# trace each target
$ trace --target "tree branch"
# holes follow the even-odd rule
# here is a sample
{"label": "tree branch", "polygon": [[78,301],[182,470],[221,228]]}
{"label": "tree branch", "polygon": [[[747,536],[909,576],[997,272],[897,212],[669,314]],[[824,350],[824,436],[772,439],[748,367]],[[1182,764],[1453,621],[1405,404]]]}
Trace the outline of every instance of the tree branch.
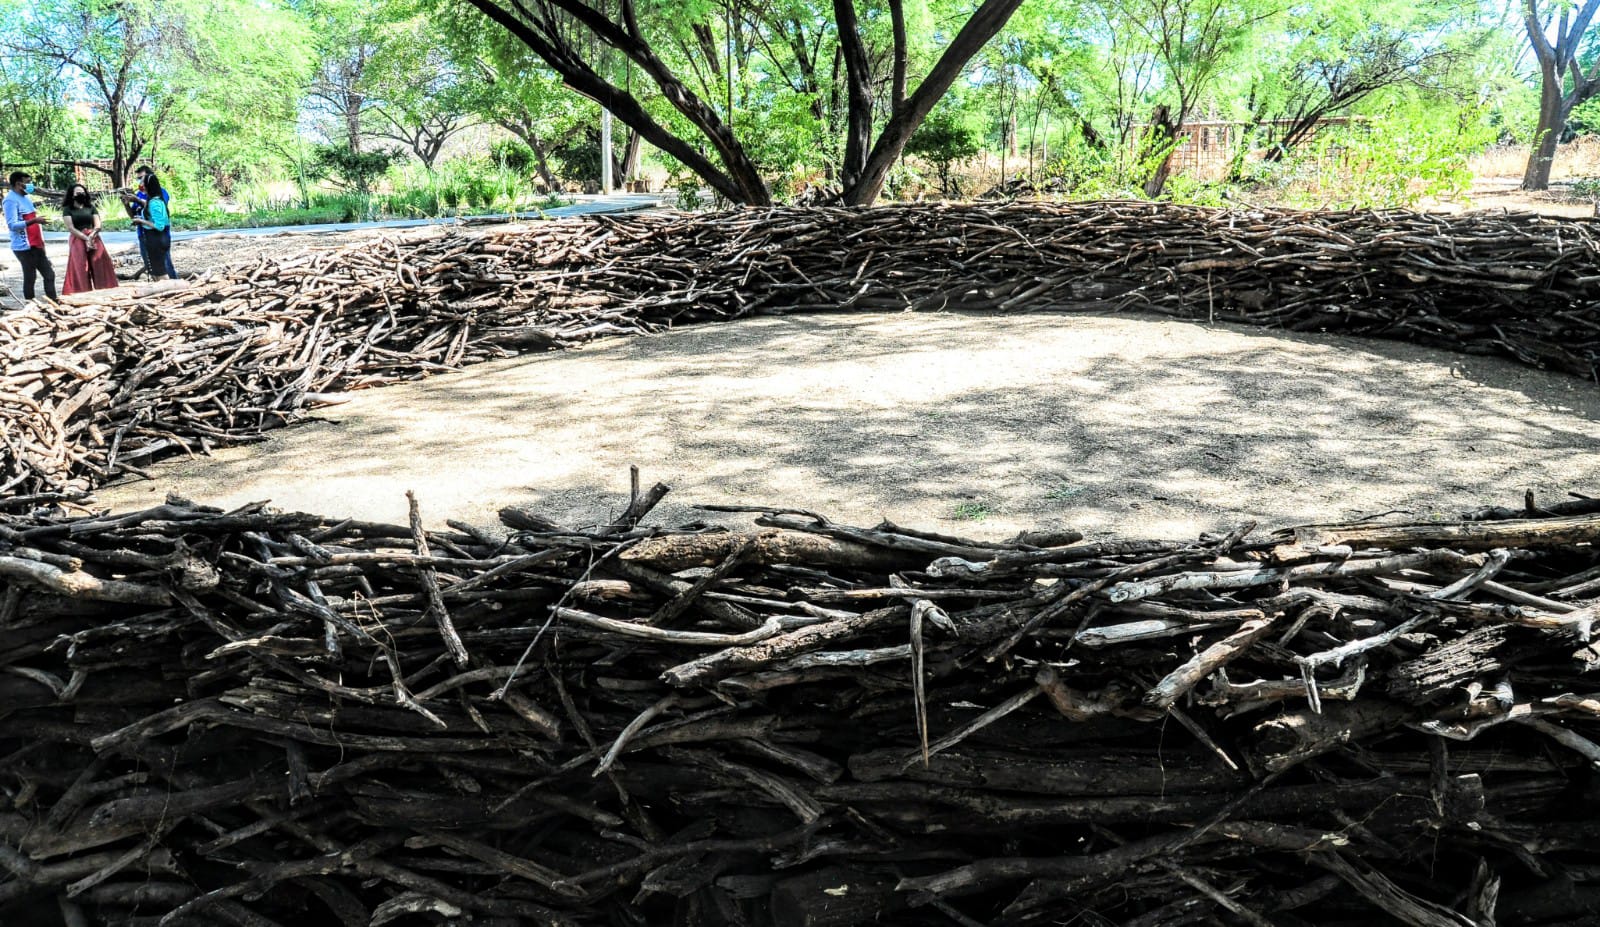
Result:
{"label": "tree branch", "polygon": [[1524,19],[1524,24],[1530,39],[1531,44],[1538,60],[1547,67],[1555,63],[1555,51],[1551,47],[1544,33],[1544,27],[1539,18],[1537,7],[1538,0],[1526,0],[1526,13]]}
{"label": "tree branch", "polygon": [[1021,4],[1022,0],[984,0],[947,47],[936,64],[901,109],[893,114],[874,145],[860,179],[845,192],[845,202],[857,205],[869,204],[877,197],[890,170],[910,136],[965,68],[968,61],[1002,28]]}
{"label": "tree branch", "polygon": [[907,73],[909,54],[903,0],[889,0],[894,48],[890,108],[891,113],[900,109],[905,101],[907,86]]}
{"label": "tree branch", "polygon": [[870,66],[865,46],[860,33],[852,0],[833,0],[833,9],[838,31],[838,39],[844,62],[848,99],[846,144],[841,176],[845,188],[849,189],[859,182],[866,167],[873,119]]}
{"label": "tree branch", "polygon": [[521,19],[491,0],[467,0],[472,6],[516,37],[560,75],[567,86],[607,107],[615,117],[636,131],[662,151],[675,158],[706,181],[721,194],[735,201],[744,200],[742,187],[729,175],[720,170],[697,151],[653,119],[631,95],[602,78],[568,49],[562,50]]}

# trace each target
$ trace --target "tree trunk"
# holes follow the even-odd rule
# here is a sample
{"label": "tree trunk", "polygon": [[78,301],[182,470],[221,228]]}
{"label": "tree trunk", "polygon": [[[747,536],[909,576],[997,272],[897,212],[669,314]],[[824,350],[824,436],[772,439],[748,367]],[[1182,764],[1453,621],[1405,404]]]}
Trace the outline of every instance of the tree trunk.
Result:
{"label": "tree trunk", "polygon": [[539,139],[530,137],[526,140],[534,155],[536,170],[545,184],[549,193],[559,192],[560,186],[549,165],[547,153],[543,144]]}
{"label": "tree trunk", "polygon": [[427,137],[419,136],[418,144],[414,149],[427,171],[431,173],[434,168],[434,164],[442,148],[445,139],[441,137]]}
{"label": "tree trunk", "polygon": [[1534,142],[1521,186],[1522,190],[1537,191],[1548,189],[1554,157],[1559,139],[1565,128],[1567,114],[1559,76],[1546,71],[1541,82],[1541,92],[1538,123]]}
{"label": "tree trunk", "polygon": [[117,103],[113,100],[108,112],[113,150],[112,167],[112,181],[114,186],[119,188],[126,185],[129,168],[123,122]]}
{"label": "tree trunk", "polygon": [[1006,133],[1006,157],[1016,158],[1019,153],[1019,124],[1017,112],[1019,104],[1020,88],[1013,84],[1012,91],[1012,99],[1007,118]]}
{"label": "tree trunk", "polygon": [[965,69],[967,62],[1002,28],[1020,5],[1022,0],[985,0],[957,34],[933,68],[902,107],[893,113],[874,144],[859,179],[845,188],[844,202],[851,205],[870,205],[880,193],[888,174],[907,142],[938,101]]}
{"label": "tree trunk", "polygon": [[839,45],[845,66],[845,77],[848,93],[847,127],[846,144],[841,176],[842,184],[848,189],[859,181],[867,164],[873,119],[873,100],[869,57],[859,31],[852,0],[834,0],[833,7],[839,33]]}
{"label": "tree trunk", "polygon": [[1149,128],[1141,145],[1142,156],[1145,161],[1156,160],[1143,188],[1146,196],[1152,198],[1159,196],[1170,176],[1175,148],[1173,143],[1182,127],[1182,121],[1172,116],[1170,108],[1164,103],[1153,109]]}
{"label": "tree trunk", "polygon": [[909,58],[908,41],[903,5],[903,0],[890,0],[892,31],[894,45],[890,105],[891,112],[902,106],[906,97],[908,62]]}
{"label": "tree trunk", "polygon": [[626,183],[635,179],[641,154],[642,138],[638,132],[630,130],[624,149],[624,154],[621,160],[620,169],[617,175]]}
{"label": "tree trunk", "polygon": [[346,124],[347,138],[347,146],[352,153],[360,153],[361,149],[360,117],[359,106],[352,106],[348,104],[344,115]]}

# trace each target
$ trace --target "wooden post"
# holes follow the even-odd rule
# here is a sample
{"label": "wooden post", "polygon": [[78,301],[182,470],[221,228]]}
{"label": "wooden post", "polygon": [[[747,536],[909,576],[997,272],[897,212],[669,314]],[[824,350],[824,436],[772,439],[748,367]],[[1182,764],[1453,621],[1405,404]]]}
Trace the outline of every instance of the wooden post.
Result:
{"label": "wooden post", "polygon": [[613,189],[612,146],[612,117],[609,110],[602,108],[601,121],[601,194],[610,194]]}

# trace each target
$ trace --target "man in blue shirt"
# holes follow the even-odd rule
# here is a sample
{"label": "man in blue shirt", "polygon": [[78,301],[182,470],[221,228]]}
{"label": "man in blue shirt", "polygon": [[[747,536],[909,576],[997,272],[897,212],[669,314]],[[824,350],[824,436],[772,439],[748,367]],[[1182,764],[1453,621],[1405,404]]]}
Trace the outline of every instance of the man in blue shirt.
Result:
{"label": "man in blue shirt", "polygon": [[[138,192],[131,196],[123,194],[124,203],[131,218],[140,218],[144,216],[147,196],[143,189],[146,177],[152,173],[152,169],[147,165],[142,165],[135,169],[135,175]],[[145,239],[145,226],[135,224],[142,264],[148,267],[148,251]],[[169,249],[165,262],[165,271],[168,279],[177,279]],[[163,185],[161,196],[164,204],[170,205],[170,195]]]}
{"label": "man in blue shirt", "polygon": [[55,274],[45,250],[42,229],[45,220],[40,217],[28,196],[35,188],[28,173],[18,171],[10,174],[10,191],[6,194],[1,209],[10,237],[11,247],[23,269],[23,296],[25,300],[35,299],[35,279],[42,276],[47,299],[56,301]]}

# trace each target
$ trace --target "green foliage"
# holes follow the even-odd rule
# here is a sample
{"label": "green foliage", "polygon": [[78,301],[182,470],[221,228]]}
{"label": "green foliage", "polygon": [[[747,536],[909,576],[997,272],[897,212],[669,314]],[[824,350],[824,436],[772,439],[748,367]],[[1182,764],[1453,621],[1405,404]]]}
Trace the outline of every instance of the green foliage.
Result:
{"label": "green foliage", "polygon": [[530,176],[535,164],[535,157],[530,147],[519,139],[498,139],[490,145],[490,156],[494,162],[520,176]]}
{"label": "green foliage", "polygon": [[532,209],[546,209],[566,204],[557,197],[534,195],[529,177],[497,160],[481,158],[458,158],[443,162],[433,171],[424,171],[414,164],[405,165],[390,172],[390,191],[375,197],[376,207],[385,214],[402,218],[432,217],[472,211],[485,212],[516,212]]}
{"label": "green foliage", "polygon": [[364,21],[364,36],[371,48],[357,84],[366,103],[366,129],[371,134],[403,145],[430,169],[441,154],[444,144],[468,125],[477,99],[474,87],[477,78],[472,69],[435,40],[433,23],[415,0],[379,0]]}
{"label": "green foliage", "polygon": [[[248,207],[238,206],[227,208],[220,205],[191,205],[174,193],[175,223],[185,229],[200,229],[259,228],[344,223],[361,220],[372,215],[365,200],[353,194],[324,192],[314,195],[310,207],[278,202],[260,202]],[[107,215],[106,228],[121,230],[131,228],[126,219],[115,215]]]}
{"label": "green foliage", "polygon": [[438,171],[442,194],[452,208],[463,205],[478,209],[485,209],[498,203],[510,204],[520,196],[532,193],[529,181],[518,172],[487,158],[462,158],[446,162]]}
{"label": "green foliage", "polygon": [[314,65],[313,38],[305,21],[291,10],[277,4],[228,0],[220,5],[227,20],[206,19],[197,28],[195,58],[201,62],[197,90],[166,150],[180,149],[191,158],[195,174],[208,179],[207,186],[227,195],[237,183],[276,174],[288,167],[279,152],[293,145],[301,96]]}
{"label": "green foliage", "polygon": [[1169,179],[1162,197],[1171,202],[1189,205],[1218,207],[1227,205],[1229,185],[1225,183],[1203,180],[1184,174],[1176,174]]}
{"label": "green foliage", "polygon": [[824,127],[818,125],[813,114],[813,99],[801,94],[756,95],[752,93],[737,113],[742,142],[765,170],[773,176],[822,170],[829,160],[830,145]]}
{"label": "green foliage", "polygon": [[988,503],[982,500],[967,500],[955,505],[951,514],[954,519],[969,521],[980,521],[997,514],[997,510]]}
{"label": "green foliage", "polygon": [[490,22],[462,0],[417,0],[435,12],[430,21],[430,40],[439,44],[462,76],[461,85],[469,109],[476,117],[511,134],[520,147],[509,155],[519,162],[513,165],[503,157],[496,158],[530,179],[539,168],[532,146],[547,152],[563,146],[589,126],[599,122],[599,105],[567,89],[559,77],[508,32]]}
{"label": "green foliage", "polygon": [[906,148],[907,153],[919,156],[934,164],[939,178],[941,192],[947,196],[959,195],[950,172],[952,165],[977,155],[980,149],[978,134],[969,117],[950,106],[933,111],[908,141]]}
{"label": "green foliage", "polygon": [[422,218],[442,215],[443,200],[437,187],[412,186],[397,190],[380,198],[380,206],[385,213],[396,218]]}
{"label": "green foliage", "polygon": [[[8,128],[0,134],[0,163],[42,165],[50,159],[67,158],[87,148],[92,128],[79,113],[59,106],[56,101],[65,97],[66,89],[59,73],[27,58],[13,58],[0,73],[0,121]],[[52,175],[48,178],[52,187],[61,188],[70,178]],[[58,168],[56,174],[71,173]]]}
{"label": "green foliage", "polygon": [[675,205],[678,210],[688,212],[698,211],[704,205],[701,193],[701,185],[699,179],[691,176],[679,179],[672,187],[676,192]]}
{"label": "green foliage", "polygon": [[[25,162],[131,154],[159,165],[182,205],[184,224],[434,215],[526,207],[547,164],[553,182],[599,183],[598,104],[572,92],[518,40],[457,0],[0,0],[0,121],[0,161]],[[1375,69],[1398,65],[1393,86],[1339,100],[1329,114],[1368,117],[1360,128],[1321,132],[1281,164],[1262,164],[1252,153],[1270,134],[1240,148],[1229,175],[1248,192],[1309,205],[1405,205],[1463,190],[1466,155],[1487,141],[1527,141],[1535,121],[1533,85],[1516,68],[1527,37],[1476,0],[1306,0],[1288,5],[1259,0],[1028,0],[912,137],[889,188],[915,196],[935,182],[946,195],[976,191],[965,166],[986,146],[989,186],[997,147],[1014,138],[1034,178],[1060,181],[1071,197],[1137,196],[1154,162],[1138,152],[1139,127],[1162,102],[1197,119],[1270,119],[1292,114]],[[834,78],[837,41],[828,6],[809,0],[779,0],[735,9],[708,0],[638,0],[645,33],[667,30],[653,48],[695,94],[729,124],[779,196],[837,178],[846,94]],[[950,0],[907,0],[911,91],[974,4]],[[435,176],[382,150],[376,133],[390,134],[412,152],[449,128],[441,119],[498,127],[470,159],[436,151]],[[634,94],[653,117],[682,138],[697,135],[681,114],[613,49],[592,59],[601,76]],[[887,122],[892,37],[886,8],[875,2],[857,6],[873,69],[876,123]],[[115,140],[91,69],[126,73],[124,128]],[[1177,175],[1163,196],[1184,202],[1225,203],[1226,188]],[[680,203],[697,209],[702,182],[647,147],[646,157],[677,171]],[[354,142],[324,95],[348,89],[359,111]],[[1600,129],[1600,101],[1575,111],[1569,129]],[[1593,65],[1597,48],[1585,48],[1581,63]],[[79,66],[50,57],[71,50]],[[318,192],[321,177],[344,189]]]}
{"label": "green foliage", "polygon": [[1114,150],[1108,146],[1091,144],[1076,130],[1062,139],[1045,171],[1047,177],[1061,180],[1070,194],[1080,198],[1121,198],[1133,196],[1144,173],[1134,162],[1126,146]]}
{"label": "green foliage", "polygon": [[398,152],[382,150],[370,151],[354,151],[343,145],[331,144],[317,147],[314,153],[312,165],[314,176],[331,178],[360,195],[366,196],[372,194],[374,181],[385,174],[402,156]]}
{"label": "green foliage", "polygon": [[1481,114],[1443,112],[1420,101],[1411,107],[1397,107],[1365,122],[1325,131],[1309,146],[1305,156],[1294,165],[1292,176],[1297,182],[1285,192],[1291,202],[1310,208],[1409,208],[1426,199],[1451,198],[1464,194],[1473,179],[1466,163],[1467,155],[1492,141],[1496,130]]}
{"label": "green foliage", "polygon": [[1600,178],[1590,177],[1585,177],[1570,181],[1570,192],[1577,197],[1600,201]]}
{"label": "green foliage", "polygon": [[129,162],[150,160],[169,139],[197,165],[232,174],[258,130],[291,128],[306,64],[306,31],[291,9],[255,0],[65,0],[45,4],[23,0],[0,0],[0,47],[18,73],[43,72],[57,76],[56,93],[49,103],[60,109],[62,100],[90,102],[100,110],[92,124],[95,136],[72,156],[114,156]]}
{"label": "green foliage", "polygon": [[496,197],[496,192],[493,182],[487,177],[481,174],[473,174],[467,180],[465,186],[465,192],[468,203],[475,209],[482,209],[494,204]]}
{"label": "green foliage", "polygon": [[601,179],[601,157],[600,134],[598,128],[589,125],[571,136],[568,142],[552,152],[552,160],[556,163],[558,175],[568,180],[579,182],[589,189],[597,189]]}

